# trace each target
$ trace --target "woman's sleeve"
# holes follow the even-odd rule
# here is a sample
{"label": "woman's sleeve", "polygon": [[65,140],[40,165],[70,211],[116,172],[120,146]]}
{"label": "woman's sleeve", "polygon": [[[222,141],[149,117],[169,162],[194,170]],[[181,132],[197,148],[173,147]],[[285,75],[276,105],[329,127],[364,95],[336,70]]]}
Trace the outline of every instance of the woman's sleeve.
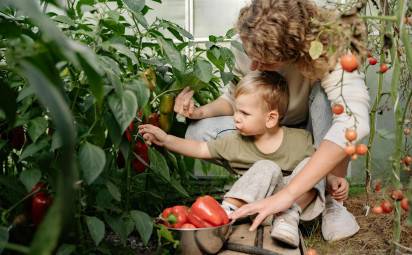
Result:
{"label": "woman's sleeve", "polygon": [[[235,66],[233,70],[233,73],[241,78],[247,74],[250,70],[251,61],[248,57],[245,52],[240,52],[237,48],[233,47],[231,49],[234,55],[235,59]],[[236,86],[232,81],[228,85],[223,88],[221,97],[219,98],[222,98],[229,102],[232,106],[234,109],[234,93]]]}
{"label": "woman's sleeve", "polygon": [[349,128],[354,128],[357,133],[357,138],[355,142],[362,139],[369,134],[369,121],[370,99],[368,90],[365,84],[365,75],[357,70],[351,73],[342,70],[342,69],[339,63],[336,68],[321,81],[321,85],[324,89],[331,104],[331,106],[336,103],[342,104],[345,108],[345,112],[339,115],[334,114],[332,125],[326,134],[324,139],[331,141],[343,148],[346,146],[347,141],[345,137],[345,131]]}

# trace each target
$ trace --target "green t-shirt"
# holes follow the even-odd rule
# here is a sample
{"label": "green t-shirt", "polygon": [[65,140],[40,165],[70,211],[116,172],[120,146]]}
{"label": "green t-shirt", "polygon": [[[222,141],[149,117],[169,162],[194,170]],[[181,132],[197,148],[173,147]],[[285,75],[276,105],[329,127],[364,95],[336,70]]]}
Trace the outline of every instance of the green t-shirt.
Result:
{"label": "green t-shirt", "polygon": [[238,133],[229,134],[215,140],[212,140],[207,143],[211,156],[216,159],[222,159],[227,161],[232,169],[238,173],[241,174],[249,169],[256,161],[266,159],[274,162],[284,171],[293,171],[296,166],[304,159],[311,156],[314,151],[311,134],[305,130],[301,129],[282,127],[283,131],[283,138],[280,146],[275,152],[267,154],[262,153],[255,145],[251,137],[243,136]]}

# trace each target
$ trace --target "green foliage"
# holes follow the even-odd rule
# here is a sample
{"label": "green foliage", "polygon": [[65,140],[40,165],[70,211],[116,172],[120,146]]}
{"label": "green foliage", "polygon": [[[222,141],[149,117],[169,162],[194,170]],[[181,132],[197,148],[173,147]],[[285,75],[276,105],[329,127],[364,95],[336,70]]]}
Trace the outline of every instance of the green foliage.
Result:
{"label": "green foliage", "polygon": [[[34,237],[22,244],[31,248],[19,249],[35,254],[88,254],[92,251],[106,251],[105,234],[114,232],[121,238],[123,245],[135,229],[144,244],[148,244],[153,232],[153,220],[165,206],[178,201],[189,203],[191,198],[199,192],[193,176],[193,161],[163,150],[149,149],[149,164],[143,173],[133,172],[133,160],[143,160],[134,149],[135,142],[140,138],[137,132],[137,125],[147,121],[150,114],[158,112],[159,96],[163,93],[177,93],[186,86],[191,86],[196,92],[198,103],[203,104],[215,99],[221,85],[233,79],[234,55],[220,43],[234,36],[233,30],[220,37],[212,36],[204,48],[194,47],[192,35],[174,23],[159,19],[150,24],[145,18],[148,8],[145,1],[120,0],[109,2],[98,0],[60,1],[6,0],[0,2],[0,188],[8,191],[0,193],[0,209],[4,213],[1,229],[7,229],[16,214],[26,213],[29,219],[27,225],[33,229],[29,213],[23,203],[30,204],[31,198],[28,194],[34,185],[40,181],[47,183],[47,189],[41,191],[53,195],[53,203],[42,223],[36,230]],[[0,233],[0,241],[13,243],[7,231]],[[134,126],[130,142],[124,132],[132,122]],[[147,80],[147,70],[153,70],[153,78]],[[172,132],[180,131],[176,123],[172,123]],[[13,134],[18,126],[24,131],[18,135]],[[124,164],[119,164],[119,154],[123,154]],[[164,31],[169,31],[174,38],[165,37]]]}

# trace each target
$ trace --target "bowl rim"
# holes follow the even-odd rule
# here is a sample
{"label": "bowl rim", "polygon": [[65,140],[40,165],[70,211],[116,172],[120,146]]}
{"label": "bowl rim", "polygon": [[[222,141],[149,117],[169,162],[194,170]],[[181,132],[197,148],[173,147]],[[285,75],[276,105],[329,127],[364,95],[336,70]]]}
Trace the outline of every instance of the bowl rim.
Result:
{"label": "bowl rim", "polygon": [[199,228],[174,228],[165,226],[168,230],[181,231],[188,231],[205,230],[210,230],[215,229],[222,228],[226,226],[232,226],[234,224],[235,220],[230,220],[229,223],[222,225],[209,227]]}

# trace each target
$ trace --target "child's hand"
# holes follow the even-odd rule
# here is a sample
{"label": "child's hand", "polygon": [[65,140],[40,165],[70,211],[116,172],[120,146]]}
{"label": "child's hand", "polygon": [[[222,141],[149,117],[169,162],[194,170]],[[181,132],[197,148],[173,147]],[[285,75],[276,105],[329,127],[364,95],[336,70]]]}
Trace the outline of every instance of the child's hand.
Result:
{"label": "child's hand", "polygon": [[349,188],[349,184],[345,178],[336,176],[330,173],[327,177],[327,190],[329,193],[335,200],[340,201],[346,200],[348,198]]}
{"label": "child's hand", "polygon": [[149,124],[139,125],[139,132],[143,137],[147,144],[151,145],[153,143],[159,146],[164,146],[166,142],[168,135],[164,131],[157,127]]}

